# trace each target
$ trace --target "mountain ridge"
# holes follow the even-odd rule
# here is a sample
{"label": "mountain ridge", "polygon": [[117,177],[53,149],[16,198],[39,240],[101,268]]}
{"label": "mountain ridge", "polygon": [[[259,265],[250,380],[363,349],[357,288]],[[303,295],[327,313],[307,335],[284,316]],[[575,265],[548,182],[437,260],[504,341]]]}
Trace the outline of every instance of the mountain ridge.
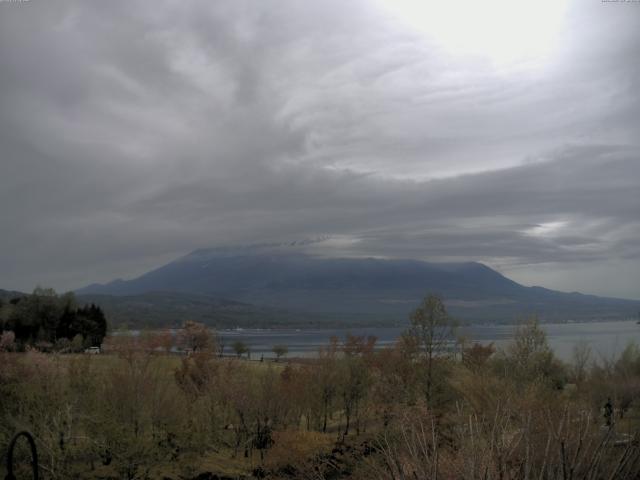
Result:
{"label": "mountain ridge", "polygon": [[314,256],[297,250],[268,245],[256,247],[203,249],[197,250],[130,280],[116,280],[103,285],[93,284],[77,291],[78,295],[99,294],[119,296],[136,295],[159,291],[204,295],[232,300],[265,308],[311,315],[344,316],[346,325],[353,318],[369,315],[376,318],[384,317],[395,322],[404,319],[426,293],[439,293],[454,315],[469,321],[509,321],[523,315],[534,314],[547,321],[563,321],[601,318],[608,319],[630,317],[640,308],[638,301],[556,291],[537,286],[525,287],[480,262],[429,262],[407,259],[353,258],[338,258]]}

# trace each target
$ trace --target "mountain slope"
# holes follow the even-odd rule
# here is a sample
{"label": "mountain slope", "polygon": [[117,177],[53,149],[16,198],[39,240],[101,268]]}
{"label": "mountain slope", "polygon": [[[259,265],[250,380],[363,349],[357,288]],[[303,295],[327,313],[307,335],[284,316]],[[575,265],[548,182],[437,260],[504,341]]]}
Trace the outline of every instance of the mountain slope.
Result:
{"label": "mountain slope", "polygon": [[6,290],[0,289],[0,302],[9,302],[11,299],[18,298],[28,295],[22,292]]}
{"label": "mountain slope", "polygon": [[206,295],[175,292],[158,292],[130,295],[81,294],[76,297],[80,303],[96,303],[103,309],[112,327],[125,326],[132,328],[149,328],[178,327],[188,320],[196,321],[220,328],[264,328],[271,327],[308,326],[316,324],[318,319],[311,317],[304,321],[291,312],[273,308],[257,306],[245,303],[228,300]]}
{"label": "mountain slope", "polygon": [[434,292],[443,296],[451,312],[462,319],[474,321],[510,321],[521,315],[534,313],[547,320],[565,320],[595,318],[620,318],[634,316],[640,307],[640,302],[553,291],[539,287],[524,287],[480,263],[433,263],[411,260],[388,260],[369,258],[323,258],[276,248],[253,247],[249,248],[199,250],[132,280],[119,280],[103,285],[92,285],[78,291],[79,294],[136,295],[160,291],[204,295],[289,311],[332,316],[343,315],[346,321],[357,316],[369,315],[373,319],[385,318],[396,321],[404,319],[425,293]]}

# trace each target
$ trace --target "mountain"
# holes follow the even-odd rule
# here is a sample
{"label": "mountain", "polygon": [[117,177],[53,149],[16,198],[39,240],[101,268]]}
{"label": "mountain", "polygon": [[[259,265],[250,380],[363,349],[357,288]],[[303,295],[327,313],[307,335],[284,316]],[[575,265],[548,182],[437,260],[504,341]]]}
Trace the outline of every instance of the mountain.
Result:
{"label": "mountain", "polygon": [[25,296],[27,294],[20,292],[16,291],[12,291],[0,289],[0,301],[8,301],[14,298],[17,298]]}
{"label": "mountain", "polygon": [[279,309],[252,305],[207,295],[176,292],[165,292],[157,291],[131,295],[79,294],[76,299],[83,304],[93,303],[99,305],[104,311],[112,327],[125,326],[136,328],[149,328],[178,327],[186,320],[192,320],[220,328],[262,328],[317,325],[318,318],[312,316],[305,319],[306,323],[290,312]]}
{"label": "mountain", "polygon": [[[102,308],[106,315],[111,329],[126,326],[134,328],[151,328],[178,327],[186,320],[193,320],[220,328],[250,327],[261,328],[278,326],[283,327],[294,325],[307,327],[317,325],[320,320],[326,326],[327,319],[307,315],[302,319],[289,312],[273,308],[257,306],[207,295],[171,292],[150,292],[142,294],[118,296],[99,294],[76,294],[77,305],[97,304]],[[0,289],[0,307],[12,299],[30,296],[26,293]],[[0,326],[3,319],[0,311]]]}
{"label": "mountain", "polygon": [[325,258],[278,246],[256,246],[251,247],[198,250],[132,280],[117,280],[104,285],[94,284],[77,291],[79,295],[135,296],[158,292],[173,292],[174,300],[185,294],[218,299],[223,298],[269,310],[276,318],[285,312],[292,316],[309,316],[336,319],[341,318],[346,323],[367,318],[376,323],[403,321],[426,293],[438,293],[443,297],[451,313],[462,320],[507,322],[532,313],[547,321],[624,318],[634,316],[640,308],[640,302],[555,291],[539,287],[524,287],[482,264],[474,262],[454,263],[432,263],[414,260],[395,260],[371,258]]}

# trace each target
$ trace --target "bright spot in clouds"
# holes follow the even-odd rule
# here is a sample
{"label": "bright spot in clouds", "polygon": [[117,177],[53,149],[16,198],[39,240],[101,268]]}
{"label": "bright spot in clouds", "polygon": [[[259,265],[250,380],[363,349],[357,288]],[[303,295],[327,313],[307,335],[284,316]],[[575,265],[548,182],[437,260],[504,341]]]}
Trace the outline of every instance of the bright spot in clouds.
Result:
{"label": "bright spot in clouds", "polygon": [[469,55],[481,57],[498,65],[543,58],[551,52],[556,42],[562,23],[567,1],[563,0],[459,0],[452,1],[441,0],[380,0],[385,9],[405,23],[411,28],[431,38],[444,50],[453,55]]}
{"label": "bright spot in clouds", "polygon": [[557,221],[551,222],[542,223],[531,228],[525,230],[524,233],[530,236],[537,237],[547,237],[555,235],[567,225],[567,221]]}

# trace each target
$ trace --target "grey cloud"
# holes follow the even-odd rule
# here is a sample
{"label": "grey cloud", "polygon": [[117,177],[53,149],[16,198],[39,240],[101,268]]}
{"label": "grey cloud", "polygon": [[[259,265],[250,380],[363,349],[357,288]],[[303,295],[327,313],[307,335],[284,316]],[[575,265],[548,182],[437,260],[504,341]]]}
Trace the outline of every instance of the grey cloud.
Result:
{"label": "grey cloud", "polygon": [[[138,273],[197,247],[328,236],[349,241],[316,243],[309,250],[320,254],[481,260],[531,282],[540,264],[564,272],[552,286],[572,289],[571,278],[582,281],[585,272],[611,272],[620,260],[640,265],[637,239],[640,232],[640,169],[637,119],[640,112],[638,49],[639,16],[629,14],[630,5],[571,3],[564,32],[552,59],[541,68],[520,64],[505,72],[483,63],[451,59],[420,35],[402,29],[370,1],[328,2],[89,2],[32,0],[22,4],[0,3],[0,224],[0,287],[29,289],[38,282],[66,288]],[[640,279],[629,273],[608,282],[579,283],[589,291],[609,294]],[[626,287],[618,291],[640,298],[640,290]]]}

